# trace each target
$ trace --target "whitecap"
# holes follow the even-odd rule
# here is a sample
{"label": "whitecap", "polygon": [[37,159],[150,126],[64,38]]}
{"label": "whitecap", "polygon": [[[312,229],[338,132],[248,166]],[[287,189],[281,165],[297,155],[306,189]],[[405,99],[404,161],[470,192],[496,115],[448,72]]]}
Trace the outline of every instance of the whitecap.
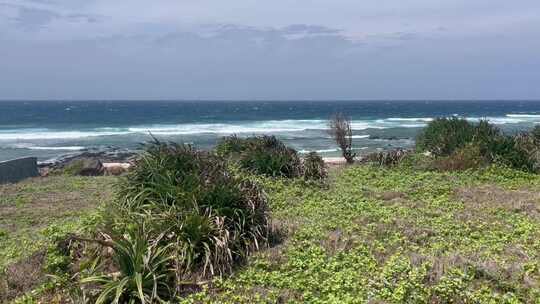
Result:
{"label": "whitecap", "polygon": [[361,139],[368,138],[371,136],[369,135],[352,135],[351,138],[356,139]]}
{"label": "whitecap", "polygon": [[56,147],[38,146],[30,146],[32,147],[27,147],[27,149],[34,150],[52,150],[57,151],[55,150],[64,151],[81,151],[87,149],[86,147],[78,146],[60,146]]}

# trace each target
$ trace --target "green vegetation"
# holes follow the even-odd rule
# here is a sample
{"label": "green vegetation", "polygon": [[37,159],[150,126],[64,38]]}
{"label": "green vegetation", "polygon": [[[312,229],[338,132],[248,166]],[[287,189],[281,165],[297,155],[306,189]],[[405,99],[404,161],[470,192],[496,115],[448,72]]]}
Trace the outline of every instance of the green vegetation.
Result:
{"label": "green vegetation", "polygon": [[540,295],[540,240],[539,195],[540,176],[498,167],[462,173],[419,172],[406,167],[385,168],[366,166],[357,166],[333,173],[333,182],[328,190],[300,181],[261,179],[269,193],[273,215],[289,232],[287,240],[281,245],[259,253],[251,259],[249,265],[231,277],[218,280],[201,292],[190,296],[184,303],[202,302],[229,303],[453,303],[536,303]]}
{"label": "green vegetation", "polygon": [[171,297],[175,285],[173,269],[168,266],[175,257],[169,254],[169,250],[175,243],[170,243],[164,246],[158,246],[164,234],[153,240],[149,240],[149,235],[141,225],[138,230],[133,231],[110,244],[113,251],[112,261],[118,266],[119,274],[116,278],[109,275],[98,275],[81,279],[81,284],[96,284],[103,287],[99,296],[96,300],[95,304],[112,303],[153,303],[162,301]]}
{"label": "green vegetation", "polygon": [[89,230],[93,230],[95,223],[100,222],[98,207],[105,202],[110,201],[113,191],[111,185],[116,179],[112,177],[78,177],[59,175],[46,178],[34,178],[15,184],[0,185],[0,302],[4,303],[6,299],[15,297],[36,288],[50,287],[53,282],[47,283],[45,264],[53,265],[61,260],[55,260],[54,256],[46,257],[45,252],[48,248],[54,248],[59,237],[71,233],[82,233]]}
{"label": "green vegetation", "polygon": [[472,141],[475,133],[475,126],[466,120],[455,117],[450,118],[438,118],[430,122],[426,128],[419,134],[416,140],[416,146],[419,151],[428,151],[437,156],[447,156],[451,154],[456,150],[464,146],[468,143]]}
{"label": "green vegetation", "polygon": [[240,138],[235,135],[222,138],[222,139],[215,149],[217,154],[230,159],[237,163],[242,168],[252,173],[275,177],[281,177],[294,178],[302,176],[306,179],[320,180],[325,178],[326,174],[326,170],[325,165],[321,157],[315,152],[308,153],[304,159],[299,158],[297,151],[287,146],[281,141],[274,136],[265,136]]}
{"label": "green vegetation", "polygon": [[435,167],[445,169],[466,169],[491,163],[496,163],[531,172],[537,172],[540,167],[540,145],[535,134],[540,134],[540,130],[536,129],[528,133],[522,133],[512,136],[503,134],[499,129],[484,119],[477,124],[471,123],[464,119],[453,117],[451,118],[439,118],[432,121],[417,137],[416,146],[418,151],[426,151],[439,158]]}
{"label": "green vegetation", "polygon": [[322,157],[315,152],[310,152],[304,157],[303,162],[303,171],[304,171],[303,175],[305,180],[324,180],[327,176],[327,171],[326,166]]}
{"label": "green vegetation", "polygon": [[[540,303],[540,176],[516,164],[520,151],[525,151],[529,162],[539,146],[535,131],[509,137],[484,122],[467,126],[461,122],[448,120],[434,125],[448,130],[472,130],[470,141],[457,142],[458,136],[444,144],[435,147],[433,151],[448,151],[434,156],[397,151],[374,155],[371,164],[336,167],[327,172],[320,156],[313,153],[299,161],[302,174],[289,175],[260,155],[267,147],[279,161],[288,148],[269,137],[242,139],[232,137],[223,141],[216,153],[193,150],[190,146],[157,142],[149,144],[132,169],[115,183],[115,196],[106,191],[106,207],[91,211],[98,203],[45,229],[38,243],[23,255],[4,260],[4,273],[0,275],[0,299],[17,299],[18,303],[61,303],[67,301],[82,303],[458,303]],[[51,193],[69,188],[83,203],[117,179],[56,176],[3,187],[9,199],[5,210],[26,210],[36,206],[34,196],[55,198],[47,203],[52,204],[61,199]],[[0,239],[25,240],[14,235],[25,229],[2,225]],[[251,168],[242,164],[243,158],[254,159]],[[70,205],[63,204],[55,213],[62,214]],[[40,183],[56,185],[52,187],[38,187]],[[71,188],[74,183],[82,183],[81,188]],[[256,168],[274,168],[268,172]],[[27,187],[32,195],[23,194]]]}
{"label": "green vegetation", "polygon": [[[244,178],[233,175],[223,159],[211,153],[194,150],[191,146],[156,141],[147,145],[146,150],[135,163],[133,169],[118,183],[118,197],[111,205],[97,237],[91,238],[75,237],[73,241],[82,241],[83,251],[92,253],[74,257],[71,263],[79,269],[70,267],[73,275],[80,276],[85,297],[98,303],[119,302],[150,303],[174,299],[202,281],[217,275],[227,275],[252,252],[267,245],[270,233],[267,199],[258,186]],[[112,257],[103,254],[98,247],[106,247],[112,249]],[[71,257],[74,248],[71,244],[69,250]],[[110,236],[101,239],[99,235]]]}
{"label": "green vegetation", "polygon": [[237,158],[241,167],[255,173],[276,177],[278,176],[291,178],[300,176],[302,173],[301,161],[294,149],[288,147],[282,142],[274,136],[247,137],[243,139],[233,136],[223,138],[216,148],[217,154],[227,157]]}
{"label": "green vegetation", "polygon": [[111,199],[113,192],[111,185],[116,179],[112,177],[87,177],[54,176],[44,179],[38,178],[32,179],[16,184],[0,185],[0,269],[4,268],[8,263],[30,255],[36,250],[48,243],[42,232],[49,227],[64,224],[74,226],[73,222],[77,222],[81,216],[93,210],[103,203]]}

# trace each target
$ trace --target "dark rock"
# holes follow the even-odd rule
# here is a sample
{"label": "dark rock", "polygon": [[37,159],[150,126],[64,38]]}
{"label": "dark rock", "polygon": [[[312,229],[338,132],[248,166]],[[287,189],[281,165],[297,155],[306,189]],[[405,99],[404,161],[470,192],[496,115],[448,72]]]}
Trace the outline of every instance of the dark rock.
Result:
{"label": "dark rock", "polygon": [[101,150],[85,151],[81,153],[69,154],[63,155],[56,158],[38,163],[42,173],[43,172],[63,170],[70,164],[82,159],[97,159],[103,163],[131,163],[137,154],[136,151],[123,149],[116,149],[108,146],[105,150]]}
{"label": "dark rock", "polygon": [[103,165],[101,161],[97,158],[80,158],[70,162],[64,169],[64,172],[74,175],[89,176],[96,176],[103,175],[104,171]]}

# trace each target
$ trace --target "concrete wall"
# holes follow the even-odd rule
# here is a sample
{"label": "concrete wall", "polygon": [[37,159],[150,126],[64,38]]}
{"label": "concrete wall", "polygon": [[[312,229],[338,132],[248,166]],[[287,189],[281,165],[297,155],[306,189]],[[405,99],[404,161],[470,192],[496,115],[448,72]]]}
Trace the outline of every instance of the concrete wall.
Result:
{"label": "concrete wall", "polygon": [[7,183],[14,183],[27,178],[39,176],[39,173],[37,165],[37,158],[33,157],[23,158],[0,162],[0,184]]}

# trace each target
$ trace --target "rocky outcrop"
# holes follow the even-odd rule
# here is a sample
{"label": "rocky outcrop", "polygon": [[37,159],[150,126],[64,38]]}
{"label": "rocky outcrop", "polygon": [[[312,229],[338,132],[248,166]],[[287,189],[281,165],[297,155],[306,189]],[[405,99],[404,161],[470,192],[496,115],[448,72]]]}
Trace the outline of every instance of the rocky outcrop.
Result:
{"label": "rocky outcrop", "polygon": [[32,177],[39,176],[39,173],[37,165],[37,159],[33,157],[29,157],[27,158],[23,158],[7,161],[0,162],[0,184],[5,183],[14,183],[27,178]]}

